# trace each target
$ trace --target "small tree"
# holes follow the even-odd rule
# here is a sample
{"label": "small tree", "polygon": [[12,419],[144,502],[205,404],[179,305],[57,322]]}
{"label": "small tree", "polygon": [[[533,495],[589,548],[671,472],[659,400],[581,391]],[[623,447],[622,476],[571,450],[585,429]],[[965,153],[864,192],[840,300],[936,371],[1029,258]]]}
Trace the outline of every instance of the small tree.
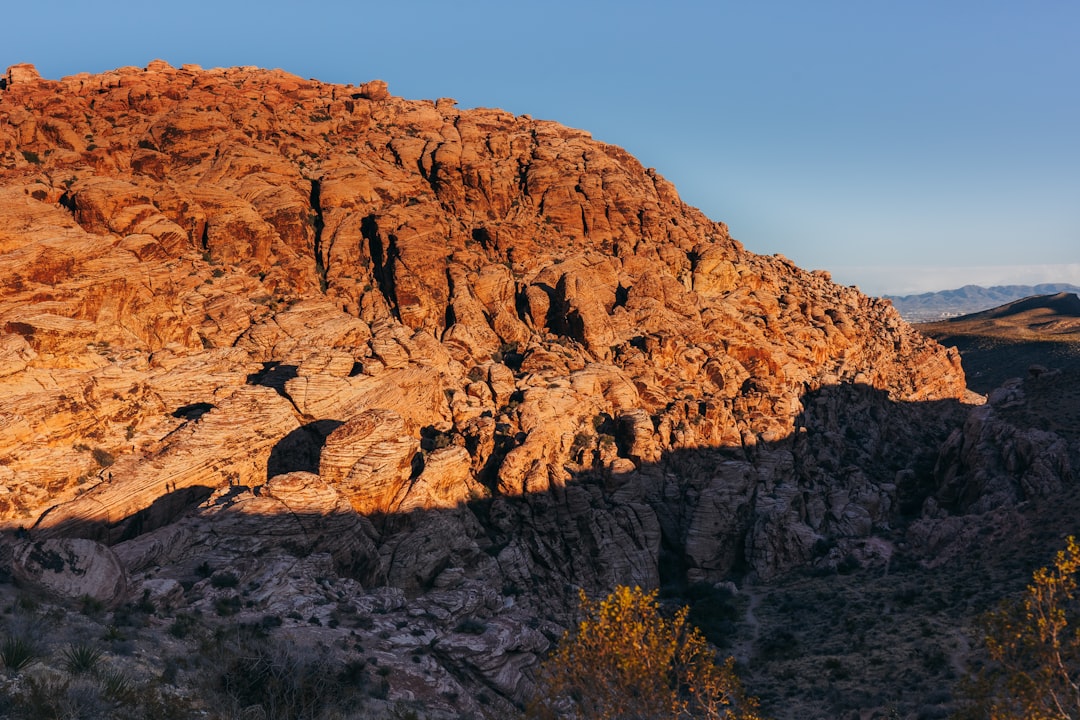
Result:
{"label": "small tree", "polygon": [[528,716],[538,718],[568,717],[585,720],[618,719],[652,720],[662,718],[729,718],[733,720],[757,720],[756,699],[746,696],[734,669],[732,657],[720,665],[701,632],[689,624],[685,606],[669,619],[660,614],[655,592],[621,586],[603,600],[590,602],[581,592],[582,619],[575,631],[568,631],[548,661],[541,667],[536,698],[529,708]]}
{"label": "small tree", "polygon": [[1080,605],[1077,598],[1077,574],[1080,569],[1080,547],[1073,537],[1068,537],[1065,550],[1058,551],[1053,565],[1036,571],[1022,598],[1004,602],[986,617],[986,644],[992,663],[973,680],[970,692],[977,699],[972,705],[973,716],[988,717],[994,720],[1080,720]]}

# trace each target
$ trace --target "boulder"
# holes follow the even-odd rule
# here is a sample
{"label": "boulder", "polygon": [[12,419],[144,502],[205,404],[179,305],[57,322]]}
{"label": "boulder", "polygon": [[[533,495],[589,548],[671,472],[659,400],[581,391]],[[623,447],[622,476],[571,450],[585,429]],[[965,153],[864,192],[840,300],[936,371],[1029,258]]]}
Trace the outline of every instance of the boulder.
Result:
{"label": "boulder", "polygon": [[116,556],[108,547],[91,540],[76,538],[54,538],[44,540],[24,541],[14,549],[12,565],[14,577],[20,583],[62,601],[70,601],[88,598],[111,608],[127,600],[128,584],[127,573]]}

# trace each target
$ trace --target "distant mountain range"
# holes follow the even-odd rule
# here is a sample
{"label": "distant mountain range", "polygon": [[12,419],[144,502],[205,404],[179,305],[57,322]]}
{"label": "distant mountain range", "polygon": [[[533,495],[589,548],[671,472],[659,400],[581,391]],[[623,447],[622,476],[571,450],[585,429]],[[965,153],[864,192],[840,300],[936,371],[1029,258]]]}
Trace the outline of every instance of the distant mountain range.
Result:
{"label": "distant mountain range", "polygon": [[904,318],[910,322],[930,322],[956,316],[975,313],[1010,303],[1023,298],[1038,295],[1051,295],[1064,292],[1080,292],[1080,287],[1071,284],[1051,283],[1035,285],[1012,285],[987,287],[968,285],[957,289],[903,296],[883,296],[890,300]]}

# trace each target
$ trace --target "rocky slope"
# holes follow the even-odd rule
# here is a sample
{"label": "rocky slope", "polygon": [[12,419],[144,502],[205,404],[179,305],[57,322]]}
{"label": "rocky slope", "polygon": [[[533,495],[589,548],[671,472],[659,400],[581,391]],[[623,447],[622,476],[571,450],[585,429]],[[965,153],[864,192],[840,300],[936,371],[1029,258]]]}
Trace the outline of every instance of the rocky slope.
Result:
{"label": "rocky slope", "polygon": [[[0,514],[10,536],[15,574],[55,594],[119,603],[141,596],[175,612],[234,602],[239,618],[290,617],[282,631],[326,641],[342,612],[385,663],[401,662],[387,692],[448,713],[485,712],[528,695],[529,669],[560,632],[580,588],[595,595],[618,583],[676,587],[746,576],[766,580],[793,567],[883,560],[881,535],[922,513],[926,498],[947,487],[934,513],[971,509],[936,453],[968,410],[959,356],[909,328],[889,304],[773,257],[748,252],[718,223],[682,203],[672,185],[622,150],[555,123],[488,109],[458,110],[453,100],[408,101],[390,95],[384,82],[343,87],[252,68],[206,70],[155,64],[47,81],[26,65],[9,68],[0,88]],[[88,572],[79,588],[40,580],[58,558],[112,568],[95,587]],[[214,583],[207,573],[227,570],[245,591]],[[946,451],[966,462],[969,452],[955,435]]]}

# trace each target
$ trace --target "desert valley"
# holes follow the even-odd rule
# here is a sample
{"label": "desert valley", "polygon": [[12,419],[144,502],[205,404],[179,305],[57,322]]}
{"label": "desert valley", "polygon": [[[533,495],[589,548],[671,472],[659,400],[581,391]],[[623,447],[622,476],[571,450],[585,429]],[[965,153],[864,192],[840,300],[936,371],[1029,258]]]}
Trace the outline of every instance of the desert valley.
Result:
{"label": "desert valley", "polygon": [[[453,100],[405,101],[379,81],[340,86],[257,68],[175,67],[163,62],[49,81],[28,64],[10,67],[0,82],[0,641],[27,643],[28,661],[0,674],[0,717],[519,718],[535,693],[538,670],[576,618],[580,591],[595,599],[622,585],[657,590],[664,608],[690,607],[689,615],[773,718],[945,718],[963,709],[963,679],[986,660],[977,618],[1020,590],[1076,530],[1075,468],[1080,461],[1080,307],[1070,292],[1032,299],[957,321],[910,326],[891,304],[778,256],[757,255],[680,197],[671,183],[621,149],[559,124],[492,109],[459,110]],[[95,673],[79,672],[78,652],[94,653]]]}

